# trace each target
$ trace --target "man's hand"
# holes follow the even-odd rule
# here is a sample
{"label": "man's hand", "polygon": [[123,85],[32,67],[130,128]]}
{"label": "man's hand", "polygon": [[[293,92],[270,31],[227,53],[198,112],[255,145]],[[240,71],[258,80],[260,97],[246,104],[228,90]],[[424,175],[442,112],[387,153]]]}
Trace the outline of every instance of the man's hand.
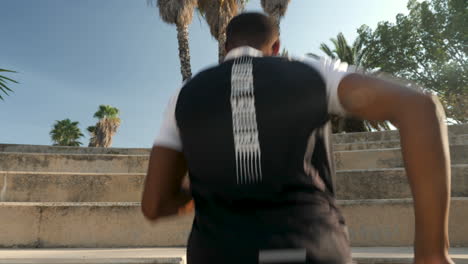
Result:
{"label": "man's hand", "polygon": [[190,201],[182,207],[178,209],[178,215],[183,215],[188,214],[193,212],[195,208],[194,201],[192,200]]}
{"label": "man's hand", "polygon": [[155,146],[150,155],[149,166],[144,188],[142,202],[142,209],[144,216],[151,220],[157,220],[158,218],[177,214],[181,208],[186,208],[187,203],[191,200],[190,191],[182,189],[182,180],[187,171],[187,167],[185,159],[182,153],[171,149]]}
{"label": "man's hand", "polygon": [[[178,210],[178,215],[181,215],[188,214],[194,211],[195,207],[194,201],[192,200],[191,200]],[[182,190],[188,193],[190,193],[190,182],[188,174],[186,174],[183,179],[182,182],[182,187],[181,185]]]}
{"label": "man's hand", "polygon": [[415,257],[415,263],[452,263],[448,255],[449,242],[448,237],[448,214],[450,202],[450,160],[445,115],[442,107],[438,99],[397,84],[358,74],[351,74],[343,78],[338,89],[339,100],[345,109],[353,115],[366,120],[389,120],[399,128],[403,156],[407,175],[413,196],[415,217],[415,239],[414,243]]}

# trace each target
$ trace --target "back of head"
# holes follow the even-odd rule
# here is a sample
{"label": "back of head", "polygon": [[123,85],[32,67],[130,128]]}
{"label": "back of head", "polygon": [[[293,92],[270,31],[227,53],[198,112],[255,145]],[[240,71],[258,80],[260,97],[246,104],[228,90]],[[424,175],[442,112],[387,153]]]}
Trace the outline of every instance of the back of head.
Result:
{"label": "back of head", "polygon": [[268,48],[278,41],[279,34],[277,25],[267,16],[261,13],[247,12],[248,13],[243,13],[233,18],[229,23],[226,29],[226,51],[242,46],[249,46],[261,50]]}

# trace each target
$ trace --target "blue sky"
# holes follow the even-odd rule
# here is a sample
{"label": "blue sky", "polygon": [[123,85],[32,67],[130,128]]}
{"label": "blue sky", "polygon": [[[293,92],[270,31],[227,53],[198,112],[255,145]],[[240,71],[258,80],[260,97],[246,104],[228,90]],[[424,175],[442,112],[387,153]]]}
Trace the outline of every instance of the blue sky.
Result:
{"label": "blue sky", "polygon": [[[11,86],[15,92],[0,102],[0,143],[51,145],[49,133],[55,120],[69,118],[80,123],[80,127],[86,136],[80,141],[88,145],[87,126],[95,124],[94,113],[100,104],[109,104],[120,109],[122,123],[113,141],[113,147],[150,147],[160,125],[162,113],[169,98],[181,83],[175,26],[162,22],[156,9],[147,6],[144,0],[0,0],[1,15],[0,20],[0,67],[15,70],[20,73],[7,75],[21,82]],[[291,54],[300,55],[310,52],[320,53],[318,46],[341,31],[349,41],[356,37],[356,29],[363,24],[375,27],[379,21],[393,21],[397,13],[407,13],[405,0],[292,0],[286,15],[281,24],[282,44]],[[195,15],[190,28],[191,69],[195,73],[217,62],[217,45],[203,19]],[[261,11],[260,0],[250,0],[246,11]]]}

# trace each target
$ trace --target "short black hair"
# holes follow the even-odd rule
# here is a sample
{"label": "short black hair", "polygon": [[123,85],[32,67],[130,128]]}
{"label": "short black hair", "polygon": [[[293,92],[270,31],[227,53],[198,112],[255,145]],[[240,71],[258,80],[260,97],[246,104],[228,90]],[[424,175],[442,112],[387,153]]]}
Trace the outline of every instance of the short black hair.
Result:
{"label": "short black hair", "polygon": [[261,13],[253,12],[246,12],[234,17],[229,23],[226,29],[226,47],[230,47],[232,48],[244,45],[248,45],[256,48],[260,48],[279,37],[279,31],[277,25],[267,16]]}

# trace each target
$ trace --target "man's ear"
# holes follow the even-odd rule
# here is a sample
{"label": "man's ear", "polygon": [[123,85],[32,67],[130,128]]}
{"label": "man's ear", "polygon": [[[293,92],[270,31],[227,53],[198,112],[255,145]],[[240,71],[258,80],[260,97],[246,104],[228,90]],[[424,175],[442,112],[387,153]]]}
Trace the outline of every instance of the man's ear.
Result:
{"label": "man's ear", "polygon": [[279,39],[275,41],[272,46],[272,54],[273,56],[277,56],[279,54],[280,46],[280,41]]}

